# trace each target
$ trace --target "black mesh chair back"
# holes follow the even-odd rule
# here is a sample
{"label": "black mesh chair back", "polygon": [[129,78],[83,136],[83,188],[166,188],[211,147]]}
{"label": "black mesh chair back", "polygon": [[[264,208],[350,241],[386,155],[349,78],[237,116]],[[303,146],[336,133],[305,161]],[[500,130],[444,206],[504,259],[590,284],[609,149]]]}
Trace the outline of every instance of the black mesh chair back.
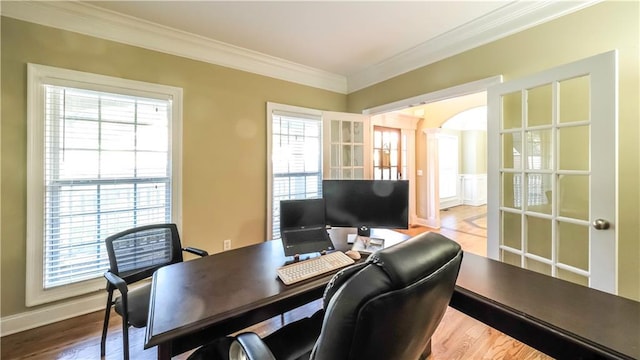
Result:
{"label": "black mesh chair back", "polygon": [[[149,278],[158,268],[183,261],[182,251],[190,252],[200,256],[208,255],[206,251],[193,248],[182,248],[177,226],[173,224],[156,224],[133,228],[117,233],[106,238],[106,247],[110,264],[110,268],[104,275],[107,280],[107,289],[108,295],[101,344],[101,355],[105,356],[106,338],[111,307],[114,306],[115,310],[123,319],[123,354],[125,360],[129,359],[128,326],[140,327],[146,327],[147,320],[151,281],[132,290],[127,285]],[[113,294],[117,288],[121,296],[113,301]]]}
{"label": "black mesh chair back", "polygon": [[123,279],[129,284],[151,276],[160,267],[183,261],[182,250],[177,228],[175,224],[159,224],[139,227],[127,230],[111,236],[106,239],[106,244],[110,265],[110,271]]}

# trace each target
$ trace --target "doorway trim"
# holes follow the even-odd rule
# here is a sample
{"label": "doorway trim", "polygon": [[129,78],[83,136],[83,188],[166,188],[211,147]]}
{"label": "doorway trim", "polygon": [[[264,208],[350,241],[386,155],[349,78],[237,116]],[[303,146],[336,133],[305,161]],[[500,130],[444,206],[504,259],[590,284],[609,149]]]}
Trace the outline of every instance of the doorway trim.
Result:
{"label": "doorway trim", "polygon": [[462,96],[484,91],[489,87],[503,82],[503,75],[498,75],[462,84],[424,94],[386,104],[363,110],[363,115],[376,115],[404,109],[417,106],[448,99]]}
{"label": "doorway trim", "polygon": [[[462,84],[424,94],[382,105],[363,110],[362,114],[373,116],[431,103],[472,94],[485,91],[491,86],[499,84],[503,82],[503,75],[494,76]],[[416,215],[413,223],[434,228],[440,228],[439,211],[439,199],[437,196],[437,187],[435,182],[434,173],[427,171],[427,179],[432,178],[431,180],[427,180],[428,202],[426,206],[428,214],[426,219],[420,218]],[[433,158],[427,158],[428,162],[434,161]],[[412,188],[418,188],[415,184]],[[425,168],[429,168],[428,164]],[[414,153],[414,159],[416,154]]]}

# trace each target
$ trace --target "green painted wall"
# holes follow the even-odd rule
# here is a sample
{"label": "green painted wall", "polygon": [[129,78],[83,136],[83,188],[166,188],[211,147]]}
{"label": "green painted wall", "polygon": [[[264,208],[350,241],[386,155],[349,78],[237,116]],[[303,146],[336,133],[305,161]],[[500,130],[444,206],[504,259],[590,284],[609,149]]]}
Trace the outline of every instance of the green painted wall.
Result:
{"label": "green painted wall", "polygon": [[461,165],[461,174],[487,174],[487,132],[482,130],[468,130],[461,132],[461,156],[462,160]]}
{"label": "green painted wall", "polygon": [[222,240],[232,239],[234,248],[264,241],[266,224],[266,105],[268,101],[334,111],[346,111],[346,95],[336,93],[174,56],[7,18],[2,18],[1,47],[2,135],[1,142],[1,189],[2,209],[1,249],[2,317],[24,312],[26,240],[26,158],[27,150],[26,93],[27,63],[34,63],[148,82],[180,87],[184,89],[183,121],[183,219],[181,236],[184,244],[205,249],[212,253],[222,251]]}
{"label": "green painted wall", "polygon": [[[618,217],[616,223],[618,235],[619,281],[619,294],[640,301],[640,148],[638,139],[640,135],[640,74],[640,3],[636,1],[607,1],[555,20],[521,32],[385,81],[348,95],[348,111],[353,112],[461,84],[502,74],[505,81],[536,73],[543,70],[615,49],[619,50],[619,126]],[[421,138],[417,137],[417,151],[424,147],[420,145]],[[415,158],[420,161],[420,152]]]}

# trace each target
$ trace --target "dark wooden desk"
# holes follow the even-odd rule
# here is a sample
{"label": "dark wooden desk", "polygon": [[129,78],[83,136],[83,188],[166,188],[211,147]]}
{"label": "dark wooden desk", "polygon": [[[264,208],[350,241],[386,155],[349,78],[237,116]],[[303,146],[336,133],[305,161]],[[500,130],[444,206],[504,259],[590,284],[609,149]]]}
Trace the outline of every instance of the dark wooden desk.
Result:
{"label": "dark wooden desk", "polygon": [[[465,252],[457,283],[450,305],[455,308],[555,358],[610,359],[640,359],[640,303],[542,275]],[[278,280],[275,270],[286,261],[280,240],[258,244],[162,268],[154,274],[148,325],[146,331],[145,348],[158,346],[158,359],[165,359],[197,347],[217,337],[232,333],[320,298],[332,274],[289,286]],[[346,234],[339,232],[331,235],[338,250],[347,250]],[[382,236],[387,246],[405,240],[407,236],[393,232]]]}
{"label": "dark wooden desk", "polygon": [[555,358],[563,359],[640,359],[640,303],[506,264],[465,252],[460,272],[450,306]]}
{"label": "dark wooden desk", "polygon": [[[322,297],[326,285],[333,273],[289,286],[284,285],[277,277],[276,269],[287,262],[280,240],[266,242],[164,267],[157,271],[153,278],[148,324],[146,329],[145,348],[158,346],[158,359],[166,359],[202,345],[217,337],[232,333],[308,303]],[[332,229],[331,239],[338,250],[347,250],[351,247],[346,242],[348,229]],[[383,237],[387,246],[405,240],[408,236],[388,230],[376,230],[372,236]]]}

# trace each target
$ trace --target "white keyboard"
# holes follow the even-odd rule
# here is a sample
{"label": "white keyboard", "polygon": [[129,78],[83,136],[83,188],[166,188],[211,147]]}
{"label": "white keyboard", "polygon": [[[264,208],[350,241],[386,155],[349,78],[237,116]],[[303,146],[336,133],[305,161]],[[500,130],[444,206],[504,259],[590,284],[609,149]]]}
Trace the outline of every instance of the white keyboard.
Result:
{"label": "white keyboard", "polygon": [[336,251],[331,253],[306,260],[283,266],[277,269],[277,273],[281,280],[287,285],[288,285],[314,277],[346,266],[354,263],[355,261],[340,251]]}

